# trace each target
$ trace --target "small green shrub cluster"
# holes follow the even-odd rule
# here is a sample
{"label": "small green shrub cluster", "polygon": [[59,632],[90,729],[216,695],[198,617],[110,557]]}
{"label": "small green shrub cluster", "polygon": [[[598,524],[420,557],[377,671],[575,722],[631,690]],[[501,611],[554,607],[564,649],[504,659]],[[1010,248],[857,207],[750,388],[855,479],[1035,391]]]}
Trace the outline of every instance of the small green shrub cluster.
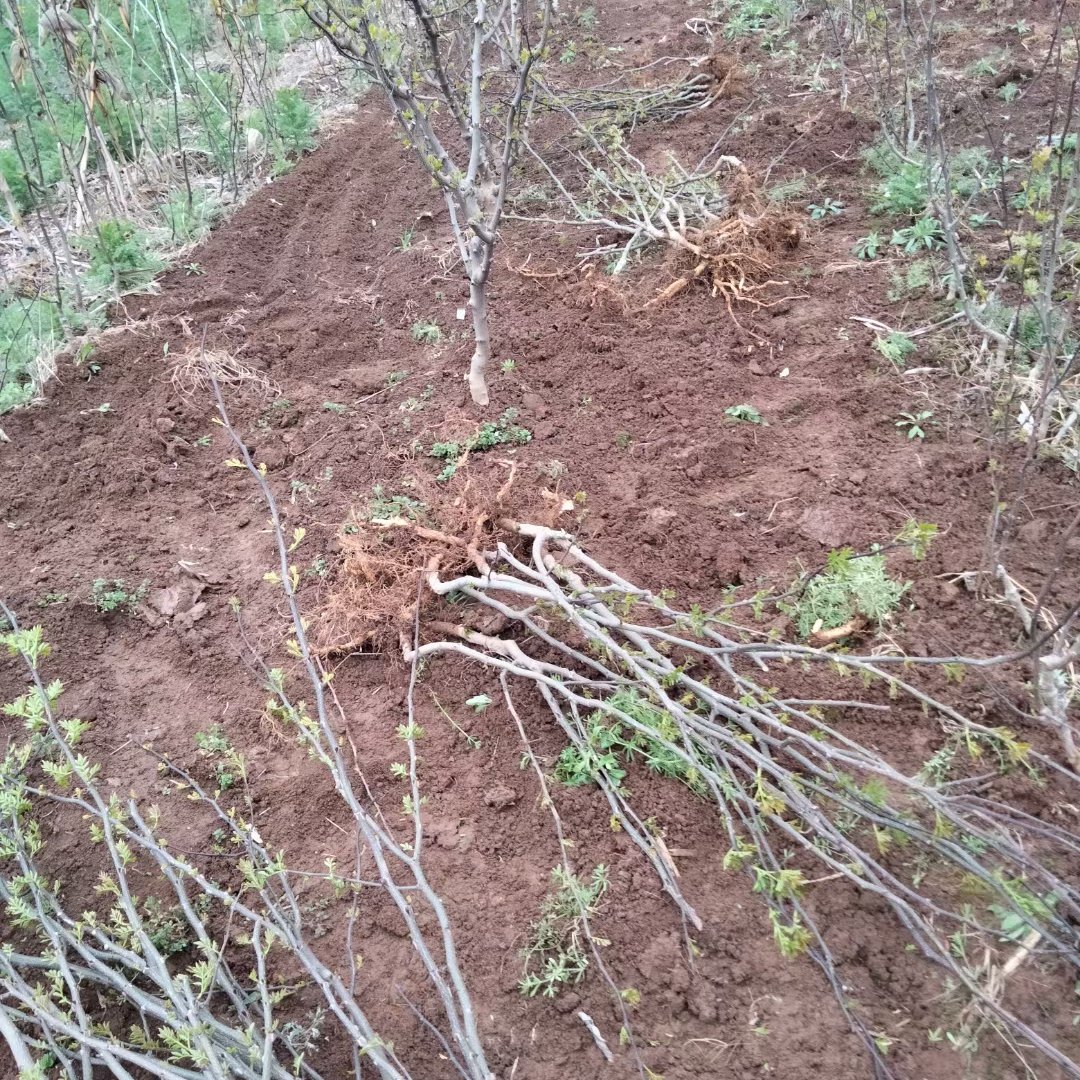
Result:
{"label": "small green shrub cluster", "polygon": [[109,286],[117,293],[131,290],[146,284],[164,265],[161,260],[151,255],[147,236],[130,222],[119,220],[109,220],[101,223],[87,242],[90,259],[90,278]]}
{"label": "small green shrub cluster", "polygon": [[418,343],[431,345],[438,344],[442,339],[443,335],[441,329],[435,321],[428,319],[422,319],[413,323],[410,329],[410,333],[414,341]]}
{"label": "small green shrub cluster", "polygon": [[272,171],[277,175],[287,170],[295,159],[315,147],[316,118],[314,110],[297,88],[284,88],[276,91],[265,107],[257,110],[250,119],[249,126],[262,133],[266,140],[273,163]]}
{"label": "small green shrub cluster", "polygon": [[915,342],[907,335],[901,332],[893,332],[876,339],[874,345],[884,358],[898,368],[903,368],[908,360],[917,350]]}
{"label": "small green shrub cluster", "polygon": [[160,212],[174,243],[183,244],[193,243],[203,238],[222,216],[223,208],[219,203],[204,194],[194,193],[190,201],[185,194],[178,194],[161,205]]}
{"label": "small green shrub cluster", "polygon": [[830,630],[846,625],[858,616],[864,617],[875,627],[885,622],[898,607],[901,599],[910,587],[910,583],[896,580],[889,575],[884,554],[858,555],[849,547],[831,552],[827,558],[825,571],[812,577],[795,603],[781,605],[793,618],[799,634],[804,637],[821,630]]}
{"label": "small green shrub cluster", "polygon": [[761,32],[769,40],[783,33],[792,25],[799,8],[798,0],[718,0],[713,6],[714,13],[725,20],[724,35],[728,40]]}
{"label": "small green shrub cluster", "polygon": [[0,309],[0,413],[28,402],[34,391],[31,376],[33,362],[41,355],[51,352],[61,337],[62,329],[56,305],[44,300],[15,297],[5,301]]}
{"label": "small green shrub cluster", "polygon": [[145,599],[150,584],[145,581],[133,588],[123,579],[107,579],[99,578],[94,581],[91,588],[91,598],[96,609],[103,614],[124,611],[129,614],[133,614],[138,605]]}

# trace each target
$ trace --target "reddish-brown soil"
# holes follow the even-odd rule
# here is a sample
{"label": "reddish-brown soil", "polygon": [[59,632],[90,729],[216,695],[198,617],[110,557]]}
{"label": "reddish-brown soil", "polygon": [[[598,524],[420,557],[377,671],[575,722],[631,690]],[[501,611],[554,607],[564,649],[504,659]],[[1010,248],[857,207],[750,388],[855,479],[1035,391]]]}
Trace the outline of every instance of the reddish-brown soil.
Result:
{"label": "reddish-brown soil", "polygon": [[[282,663],[286,616],[262,576],[274,561],[263,508],[247,474],[224,464],[233,455],[206,394],[183,397],[170,379],[176,358],[199,344],[230,351],[274,383],[277,399],[234,398],[233,419],[268,472],[289,526],[305,525],[303,606],[316,614],[336,589],[339,526],[382,485],[389,494],[429,486],[438,464],[410,448],[468,434],[480,422],[461,382],[470,344],[455,311],[465,303],[461,276],[438,260],[451,246],[445,210],[395,141],[381,103],[371,100],[289,175],[258,194],[194,254],[203,274],[168,273],[159,297],[127,299],[128,328],[105,337],[93,356],[99,374],[65,363],[48,404],[4,419],[10,443],[0,444],[0,592],[26,621],[41,620],[55,649],[47,674],[64,678],[66,711],[96,721],[88,749],[105,762],[106,783],[155,796],[174,816],[180,846],[206,851],[209,828],[163,791],[144,742],[181,762],[194,762],[193,733],[219,722],[248,759],[258,829],[302,869],[352,858],[341,807],[321,770],[263,720],[260,678],[248,669],[228,598],[238,596],[256,648]],[[515,407],[534,439],[514,452],[521,491],[555,485],[579,501],[575,530],[592,551],[629,579],[708,603],[729,585],[784,584],[835,547],[889,541],[908,518],[938,523],[943,533],[926,562],[896,561],[915,586],[894,636],[910,652],[987,655],[1009,651],[1019,631],[1013,614],[959,589],[948,576],[982,568],[995,473],[980,429],[950,412],[959,388],[900,377],[881,361],[856,315],[902,320],[887,298],[889,262],[857,263],[849,247],[871,227],[860,201],[860,149],[875,136],[871,122],[840,110],[835,97],[796,90],[785,69],[759,53],[764,72],[699,116],[636,135],[643,152],[701,154],[737,119],[728,147],[758,179],[780,156],[771,181],[805,171],[820,191],[849,205],[844,217],[810,227],[798,249],[777,251],[775,307],[729,311],[701,287],[645,314],[638,310],[676,271],[659,260],[632,277],[625,306],[580,277],[534,279],[508,269],[563,270],[593,238],[508,226],[491,287],[496,351],[490,418]],[[611,866],[611,889],[596,923],[615,984],[641,992],[634,1019],[645,1065],[668,1079],[773,1075],[853,1080],[871,1075],[869,1061],[813,963],[779,957],[762,906],[742,877],[724,872],[716,814],[674,785],[635,775],[635,790],[681,856],[682,887],[705,921],[691,968],[675,912],[632,844],[610,830],[607,809],[588,788],[558,791],[558,809],[582,859]],[[618,1014],[598,977],[550,1002],[519,996],[520,949],[558,859],[557,843],[493,679],[468,665],[441,661],[424,671],[417,695],[430,837],[429,876],[446,898],[491,1064],[501,1079],[638,1075],[625,1053],[606,1069],[575,1011],[583,1007],[616,1044]],[[875,899],[835,883],[814,892],[814,912],[835,943],[842,980],[871,1030],[895,1040],[888,1060],[904,1080],[943,1080],[964,1074],[964,1059],[926,1034],[948,1023],[939,975],[904,949],[904,938]],[[363,1005],[388,1034],[419,1080],[448,1075],[435,1045],[389,986],[427,1004],[419,968],[391,908],[371,900],[358,929]],[[398,757],[408,672],[394,649],[335,657],[336,682],[360,768],[387,808],[401,800],[388,766]],[[1030,469],[1005,551],[1011,573],[1035,591],[1065,562],[1046,604],[1060,610],[1076,592],[1077,540],[1060,543],[1079,496],[1057,465]],[[87,600],[94,578],[175,585],[181,559],[211,571],[203,618],[153,626],[144,618],[99,614]],[[681,24],[687,11],[623,1],[604,6],[596,36],[625,48],[625,61],[702,49]],[[928,719],[908,712],[851,728],[854,735],[906,764],[931,754],[940,734]],[[990,723],[1019,724],[1012,706],[1027,707],[1025,689],[1010,674],[978,690]],[[1047,1002],[1029,1018],[1043,1033],[1077,1050],[1067,1003]],[[907,441],[894,425],[899,413],[933,407],[943,422],[925,442]],[[550,763],[562,744],[540,708],[526,711],[536,751]],[[978,1075],[1019,1078],[1022,1068],[1002,1045],[981,1055]],[[328,959],[342,957],[342,918],[330,906],[321,943]],[[58,856],[79,867],[83,837],[67,832],[49,838]],[[492,453],[469,461],[478,483],[506,478]],[[729,423],[724,407],[750,402],[769,426]],[[443,342],[418,345],[409,328],[423,318],[440,324]],[[481,745],[471,750],[437,710],[435,698]],[[4,699],[18,691],[22,675],[10,664],[0,670]],[[462,702],[487,689],[497,704],[474,716]],[[1036,969],[1024,994],[1037,997],[1044,975]],[[385,390],[391,372],[409,376]]]}

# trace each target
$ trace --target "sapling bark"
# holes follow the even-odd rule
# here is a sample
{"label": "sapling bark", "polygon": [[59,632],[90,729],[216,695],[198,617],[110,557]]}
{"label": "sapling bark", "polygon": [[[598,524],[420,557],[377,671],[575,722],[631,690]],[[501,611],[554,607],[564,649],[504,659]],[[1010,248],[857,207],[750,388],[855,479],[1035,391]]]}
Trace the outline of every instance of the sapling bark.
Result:
{"label": "sapling bark", "polygon": [[[487,406],[486,370],[491,353],[488,283],[512,166],[533,106],[535,87],[531,72],[545,48],[553,0],[520,0],[491,7],[483,0],[455,4],[445,0],[380,0],[362,5],[345,0],[304,0],[303,10],[339,53],[358,65],[385,93],[404,139],[444,195],[457,248],[469,285],[469,302],[475,347],[467,376],[473,402]],[[459,138],[464,152],[447,148],[438,116],[441,109],[451,142]]]}

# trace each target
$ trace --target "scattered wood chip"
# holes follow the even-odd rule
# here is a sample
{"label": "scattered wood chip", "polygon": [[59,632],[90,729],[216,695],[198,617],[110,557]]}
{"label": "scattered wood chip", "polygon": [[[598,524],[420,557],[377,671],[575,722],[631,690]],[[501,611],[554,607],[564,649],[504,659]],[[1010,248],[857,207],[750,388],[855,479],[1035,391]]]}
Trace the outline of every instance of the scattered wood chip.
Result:
{"label": "scattered wood chip", "polygon": [[177,569],[182,573],[206,584],[225,584],[228,580],[228,576],[223,570],[212,568],[204,568],[200,564],[187,560],[180,560],[177,565]]}

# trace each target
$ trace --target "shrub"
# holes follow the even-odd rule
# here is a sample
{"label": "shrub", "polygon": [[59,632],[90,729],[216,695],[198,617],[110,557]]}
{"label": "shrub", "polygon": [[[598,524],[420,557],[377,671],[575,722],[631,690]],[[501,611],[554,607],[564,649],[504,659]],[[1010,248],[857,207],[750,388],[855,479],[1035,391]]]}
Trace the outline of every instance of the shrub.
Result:
{"label": "shrub", "polygon": [[60,335],[61,329],[56,306],[48,301],[23,298],[14,298],[0,308],[0,414],[28,402],[33,394],[33,365],[39,355],[52,349]]}
{"label": "shrub", "polygon": [[305,100],[300,91],[294,88],[284,88],[276,91],[265,107],[256,111],[250,119],[250,126],[264,134],[274,160],[274,172],[280,172],[286,169],[289,162],[315,147],[314,133],[316,126],[314,110]]}
{"label": "shrub", "polygon": [[861,615],[876,626],[881,625],[897,608],[910,583],[898,581],[888,575],[884,554],[857,556],[850,547],[829,553],[825,571],[812,578],[796,603],[788,608],[788,613],[794,617],[799,634],[805,638],[815,631],[837,629]]}
{"label": "shrub", "polygon": [[95,235],[89,239],[90,269],[91,277],[100,283],[110,285],[116,292],[131,291],[147,284],[163,266],[162,262],[149,254],[145,235],[130,222],[119,220],[102,221]]}
{"label": "shrub", "polygon": [[221,205],[199,194],[194,194],[190,204],[185,194],[178,194],[162,205],[160,211],[171,233],[173,241],[180,243],[188,243],[195,242],[203,238],[221,216],[222,210]]}

